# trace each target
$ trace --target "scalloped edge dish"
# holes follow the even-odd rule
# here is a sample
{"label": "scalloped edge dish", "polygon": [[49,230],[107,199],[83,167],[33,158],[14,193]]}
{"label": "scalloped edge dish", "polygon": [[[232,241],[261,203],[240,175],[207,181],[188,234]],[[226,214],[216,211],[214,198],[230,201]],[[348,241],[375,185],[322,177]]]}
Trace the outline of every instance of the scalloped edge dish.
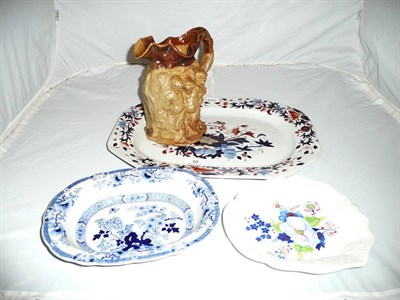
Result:
{"label": "scalloped edge dish", "polygon": [[319,157],[322,153],[320,143],[310,119],[300,110],[262,99],[238,98],[234,99],[214,98],[204,100],[202,107],[202,119],[207,126],[207,131],[199,142],[185,146],[179,146],[162,145],[148,140],[144,132],[145,120],[142,104],[137,105],[122,113],[111,133],[107,141],[107,147],[109,151],[132,167],[150,166],[165,166],[190,170],[207,177],[263,179],[273,177],[286,177],[296,172]]}
{"label": "scalloped edge dish", "polygon": [[293,176],[289,178],[268,180],[248,190],[238,194],[235,199],[226,205],[222,214],[222,220],[225,232],[232,245],[244,256],[251,260],[265,264],[275,269],[287,271],[294,271],[315,274],[329,273],[345,269],[366,266],[370,251],[375,240],[368,227],[368,220],[348,198],[340,194],[329,185],[299,176]]}

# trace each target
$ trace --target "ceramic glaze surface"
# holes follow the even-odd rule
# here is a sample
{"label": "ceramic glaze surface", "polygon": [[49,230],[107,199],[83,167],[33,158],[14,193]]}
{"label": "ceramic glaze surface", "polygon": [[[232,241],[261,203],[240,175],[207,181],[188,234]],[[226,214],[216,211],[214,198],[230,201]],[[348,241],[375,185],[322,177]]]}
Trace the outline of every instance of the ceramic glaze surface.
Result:
{"label": "ceramic glaze surface", "polygon": [[313,161],[321,155],[321,147],[314,127],[310,119],[302,112],[294,108],[283,106],[278,103],[260,99],[251,99],[247,98],[235,99],[205,99],[202,109],[202,115],[208,129],[199,142],[185,146],[161,145],[148,141],[144,135],[144,120],[143,107],[139,105],[132,108],[123,113],[117,122],[108,140],[107,145],[109,151],[132,166],[171,166],[191,170],[203,175],[212,177],[253,178],[284,177],[294,173]]}
{"label": "ceramic glaze surface", "polygon": [[196,60],[195,55],[200,46],[200,42],[203,42],[205,45],[204,49],[205,53],[201,60],[201,64],[204,71],[207,72],[210,68],[213,62],[214,55],[213,48],[213,40],[207,30],[202,27],[197,27],[189,30],[189,31],[178,37],[169,37],[159,43],[155,42],[153,37],[149,36],[144,38],[140,38],[136,43],[133,50],[133,55],[138,58],[144,58],[150,60],[154,68],[172,68],[180,66],[189,66]]}
{"label": "ceramic glaze surface", "polygon": [[[205,84],[207,77],[207,73],[213,62],[213,40],[206,28],[198,27],[190,30],[179,37],[169,37],[160,43],[155,43],[151,36],[139,39],[133,48],[133,55],[137,58],[143,58],[149,60],[149,64],[145,72],[142,87],[144,112],[146,116],[146,123],[145,130],[147,138],[158,143],[178,145],[186,145],[197,142],[205,132],[206,128],[205,124],[201,121],[200,110],[206,90]],[[199,61],[195,58],[195,53],[203,41],[204,50]]]}
{"label": "ceramic glaze surface", "polygon": [[369,252],[374,242],[374,238],[368,227],[368,220],[350,200],[337,192],[327,184],[297,176],[293,176],[288,178],[268,180],[247,191],[238,194],[236,198],[225,207],[223,213],[223,223],[227,236],[237,250],[249,259],[264,263],[276,269],[318,274],[328,273],[344,269],[364,266],[368,260]]}
{"label": "ceramic glaze surface", "polygon": [[217,222],[219,215],[218,200],[210,185],[193,173],[180,170],[160,168],[142,168],[113,171],[94,175],[77,181],[58,194],[50,203],[43,216],[42,233],[43,240],[51,252],[60,259],[84,265],[114,265],[148,261],[178,253],[207,236]]}

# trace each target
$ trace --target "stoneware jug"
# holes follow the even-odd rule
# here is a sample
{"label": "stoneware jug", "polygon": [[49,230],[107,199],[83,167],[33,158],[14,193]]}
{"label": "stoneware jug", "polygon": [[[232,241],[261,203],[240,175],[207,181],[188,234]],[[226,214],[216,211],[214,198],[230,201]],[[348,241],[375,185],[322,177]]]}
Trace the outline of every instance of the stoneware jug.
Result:
{"label": "stoneware jug", "polygon": [[[146,120],[145,132],[148,138],[158,143],[181,146],[197,142],[206,131],[206,125],[200,119],[201,106],[206,89],[205,84],[208,72],[213,62],[214,55],[213,48],[213,41],[209,33],[205,28],[197,27],[178,37],[169,37],[160,43],[155,43],[152,36],[139,39],[133,49],[133,57],[148,59],[150,63],[145,71],[144,80],[142,86],[144,111]],[[204,47],[201,57],[197,61],[195,54],[202,42]]]}

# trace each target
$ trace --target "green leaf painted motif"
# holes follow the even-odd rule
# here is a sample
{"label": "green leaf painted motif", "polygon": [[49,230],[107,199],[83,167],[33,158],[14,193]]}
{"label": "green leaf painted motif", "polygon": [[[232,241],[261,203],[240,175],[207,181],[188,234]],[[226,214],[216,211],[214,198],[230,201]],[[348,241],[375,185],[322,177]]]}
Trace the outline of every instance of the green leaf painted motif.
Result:
{"label": "green leaf painted motif", "polygon": [[318,218],[314,216],[311,217],[307,216],[303,218],[305,219],[304,220],[308,222],[313,228],[317,227],[320,223],[322,221],[326,218],[324,217]]}
{"label": "green leaf painted motif", "polygon": [[294,248],[298,254],[300,258],[303,257],[303,253],[308,253],[306,252],[312,253],[314,250],[314,248],[308,245],[306,246],[301,246],[297,244],[294,244]]}
{"label": "green leaf painted motif", "polygon": [[282,222],[277,222],[277,223],[273,220],[272,219],[272,224],[271,224],[273,228],[276,232],[281,233],[282,231],[280,228],[280,224],[281,226]]}

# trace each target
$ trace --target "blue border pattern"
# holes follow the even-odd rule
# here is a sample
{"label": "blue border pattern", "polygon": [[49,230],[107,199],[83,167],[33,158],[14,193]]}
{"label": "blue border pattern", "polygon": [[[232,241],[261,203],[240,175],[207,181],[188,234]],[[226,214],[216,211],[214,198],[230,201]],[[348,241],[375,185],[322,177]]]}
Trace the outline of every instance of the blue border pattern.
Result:
{"label": "blue border pattern", "polygon": [[[44,243],[55,256],[63,260],[83,265],[118,265],[148,261],[179,253],[188,247],[204,239],[211,231],[218,221],[220,214],[218,199],[211,185],[203,178],[191,171],[162,167],[145,167],[141,168],[116,170],[83,178],[69,185],[52,199],[42,218],[41,235]],[[133,186],[142,182],[152,185],[157,191],[157,183],[174,182],[174,174],[185,174],[185,184],[190,186],[193,196],[200,201],[200,205],[203,212],[200,225],[193,229],[178,240],[162,247],[139,251],[131,251],[129,255],[123,257],[110,252],[89,252],[70,242],[71,237],[67,237],[65,226],[66,222],[66,213],[74,206],[76,201],[80,201],[79,196],[83,185],[89,181],[93,181],[94,185],[99,184],[100,189],[105,186],[113,188],[127,182]],[[185,210],[187,206],[182,206],[183,199],[174,203]],[[193,225],[188,224],[188,228]]]}

